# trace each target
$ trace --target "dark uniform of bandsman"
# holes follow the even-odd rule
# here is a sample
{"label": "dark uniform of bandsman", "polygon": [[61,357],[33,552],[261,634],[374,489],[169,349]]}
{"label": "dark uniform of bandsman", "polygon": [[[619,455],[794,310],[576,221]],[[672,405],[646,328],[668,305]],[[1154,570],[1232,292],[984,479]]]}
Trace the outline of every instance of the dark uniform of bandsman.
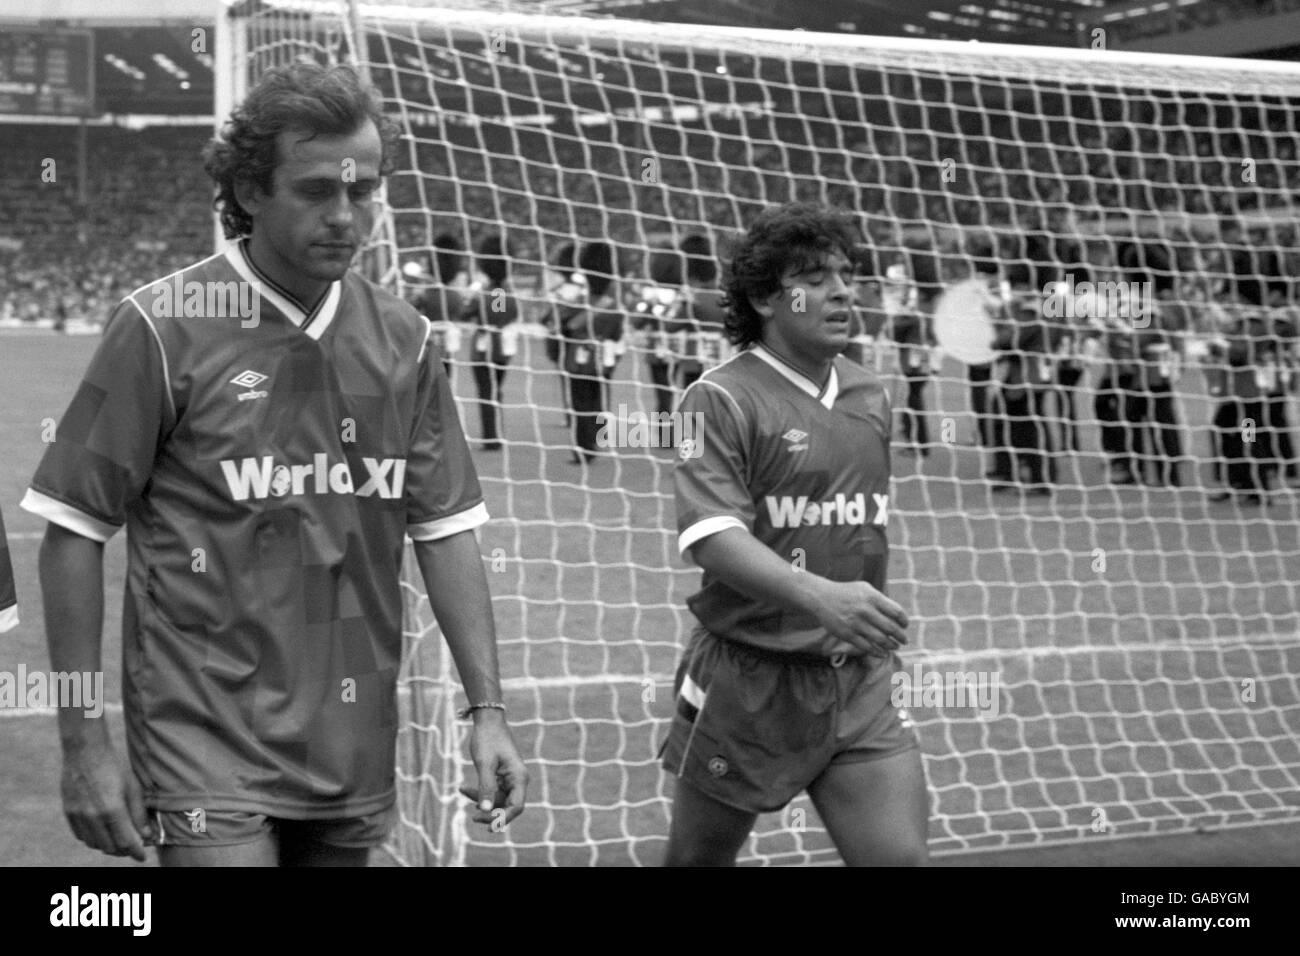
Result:
{"label": "dark uniform of bandsman", "polygon": [[1278,463],[1273,430],[1270,423],[1265,399],[1276,387],[1281,349],[1276,327],[1267,311],[1251,304],[1238,306],[1225,334],[1212,339],[1208,344],[1207,365],[1211,392],[1220,391],[1223,398],[1213,418],[1221,464],[1218,471],[1227,477],[1228,490],[1211,494],[1211,500],[1220,501],[1235,495],[1240,504],[1262,505]]}
{"label": "dark uniform of bandsman", "polygon": [[[1159,300],[1145,325],[1134,330],[1138,374],[1137,379],[1138,395],[1132,407],[1138,474],[1149,483],[1176,486],[1180,484],[1178,463],[1183,454],[1173,388],[1183,361],[1187,320],[1181,304],[1174,301],[1172,287],[1161,291]],[[1141,449],[1146,444],[1149,437],[1150,455],[1142,456]],[[1145,467],[1148,460],[1152,466],[1149,472]]]}
{"label": "dark uniform of bandsman", "polygon": [[1002,418],[995,422],[996,440],[995,472],[1009,477],[1009,482],[994,483],[994,491],[1022,490],[1030,495],[1050,495],[1048,483],[1051,478],[1050,443],[1043,411],[1047,394],[1054,384],[1051,366],[1051,354],[1055,346],[1053,328],[1043,320],[1040,294],[1021,288],[1016,293],[1011,316],[995,322],[994,348],[1001,353],[996,362],[995,378],[999,384]]}

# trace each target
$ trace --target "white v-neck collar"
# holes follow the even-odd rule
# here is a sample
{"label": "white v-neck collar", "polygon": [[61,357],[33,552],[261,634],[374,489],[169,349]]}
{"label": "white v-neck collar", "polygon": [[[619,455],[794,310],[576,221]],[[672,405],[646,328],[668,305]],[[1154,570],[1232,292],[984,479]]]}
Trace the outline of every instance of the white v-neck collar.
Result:
{"label": "white v-neck collar", "polygon": [[796,387],[813,398],[829,410],[833,407],[839,391],[838,374],[833,362],[824,388],[820,386],[762,344],[758,343],[750,350],[759,358],[768,364]]}
{"label": "white v-neck collar", "polygon": [[305,311],[282,289],[255,270],[245,248],[248,239],[242,239],[229,245],[225,252],[227,261],[243,280],[251,284],[260,297],[266,300],[309,337],[318,340],[334,321],[341,296],[342,281],[333,281],[318,307],[310,313]]}

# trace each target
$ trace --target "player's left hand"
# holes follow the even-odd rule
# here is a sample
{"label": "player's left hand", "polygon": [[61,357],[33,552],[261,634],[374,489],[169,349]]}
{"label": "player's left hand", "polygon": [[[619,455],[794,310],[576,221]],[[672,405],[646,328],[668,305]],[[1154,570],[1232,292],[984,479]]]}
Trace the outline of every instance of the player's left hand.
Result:
{"label": "player's left hand", "polygon": [[496,710],[475,711],[475,723],[470,742],[470,753],[478,778],[477,786],[460,787],[461,793],[474,802],[472,820],[486,825],[498,833],[522,813],[525,806],[528,772],[516,748],[503,712]]}

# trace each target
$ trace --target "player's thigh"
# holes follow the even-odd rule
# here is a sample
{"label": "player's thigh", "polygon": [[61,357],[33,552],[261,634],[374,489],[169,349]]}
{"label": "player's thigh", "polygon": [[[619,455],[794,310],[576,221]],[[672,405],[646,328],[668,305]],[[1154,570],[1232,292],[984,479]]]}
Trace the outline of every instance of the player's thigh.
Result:
{"label": "player's thigh", "polygon": [[809,796],[846,864],[852,866],[876,866],[922,865],[928,862],[929,797],[920,750],[912,749],[874,760],[834,763],[808,788]]}
{"label": "player's thigh", "polygon": [[161,866],[276,866],[279,852],[278,835],[274,822],[265,815],[248,811],[197,808],[187,811],[151,810],[159,833],[159,861]]}
{"label": "player's thigh", "polygon": [[668,846],[664,861],[664,866],[732,866],[744,842],[752,830],[757,819],[757,814],[732,807],[715,800],[684,779],[678,778],[672,804]]}
{"label": "player's thigh", "polygon": [[280,844],[279,865],[285,867],[368,867],[370,848],[344,847],[332,845],[307,837],[282,837]]}
{"label": "player's thigh", "polygon": [[370,850],[384,842],[396,821],[396,805],[360,816],[321,820],[279,820],[276,827],[280,843],[280,865],[291,867],[362,867],[368,865]]}
{"label": "player's thigh", "polygon": [[279,849],[277,836],[273,831],[268,830],[249,842],[225,845],[200,845],[196,846],[164,845],[158,847],[159,864],[164,867],[274,867],[279,865]]}

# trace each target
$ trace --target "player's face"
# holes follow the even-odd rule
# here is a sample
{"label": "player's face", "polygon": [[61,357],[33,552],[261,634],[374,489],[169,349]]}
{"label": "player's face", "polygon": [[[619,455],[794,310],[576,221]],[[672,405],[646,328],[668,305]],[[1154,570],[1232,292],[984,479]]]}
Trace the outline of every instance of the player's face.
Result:
{"label": "player's face", "polygon": [[845,349],[851,336],[853,300],[853,267],[841,251],[828,252],[813,268],[799,273],[791,272],[782,278],[782,290],[763,302],[754,302],[755,308],[764,318],[763,342],[796,364],[820,370]]}
{"label": "player's face", "polygon": [[238,198],[255,222],[248,250],[257,266],[307,305],[315,301],[329,284],[344,276],[359,248],[369,236],[375,220],[374,197],[379,185],[383,146],[374,123],[368,120],[360,129],[346,136],[319,136],[309,139],[300,131],[281,132],[277,145],[278,164],[273,174],[273,191],[269,195],[251,186]]}

